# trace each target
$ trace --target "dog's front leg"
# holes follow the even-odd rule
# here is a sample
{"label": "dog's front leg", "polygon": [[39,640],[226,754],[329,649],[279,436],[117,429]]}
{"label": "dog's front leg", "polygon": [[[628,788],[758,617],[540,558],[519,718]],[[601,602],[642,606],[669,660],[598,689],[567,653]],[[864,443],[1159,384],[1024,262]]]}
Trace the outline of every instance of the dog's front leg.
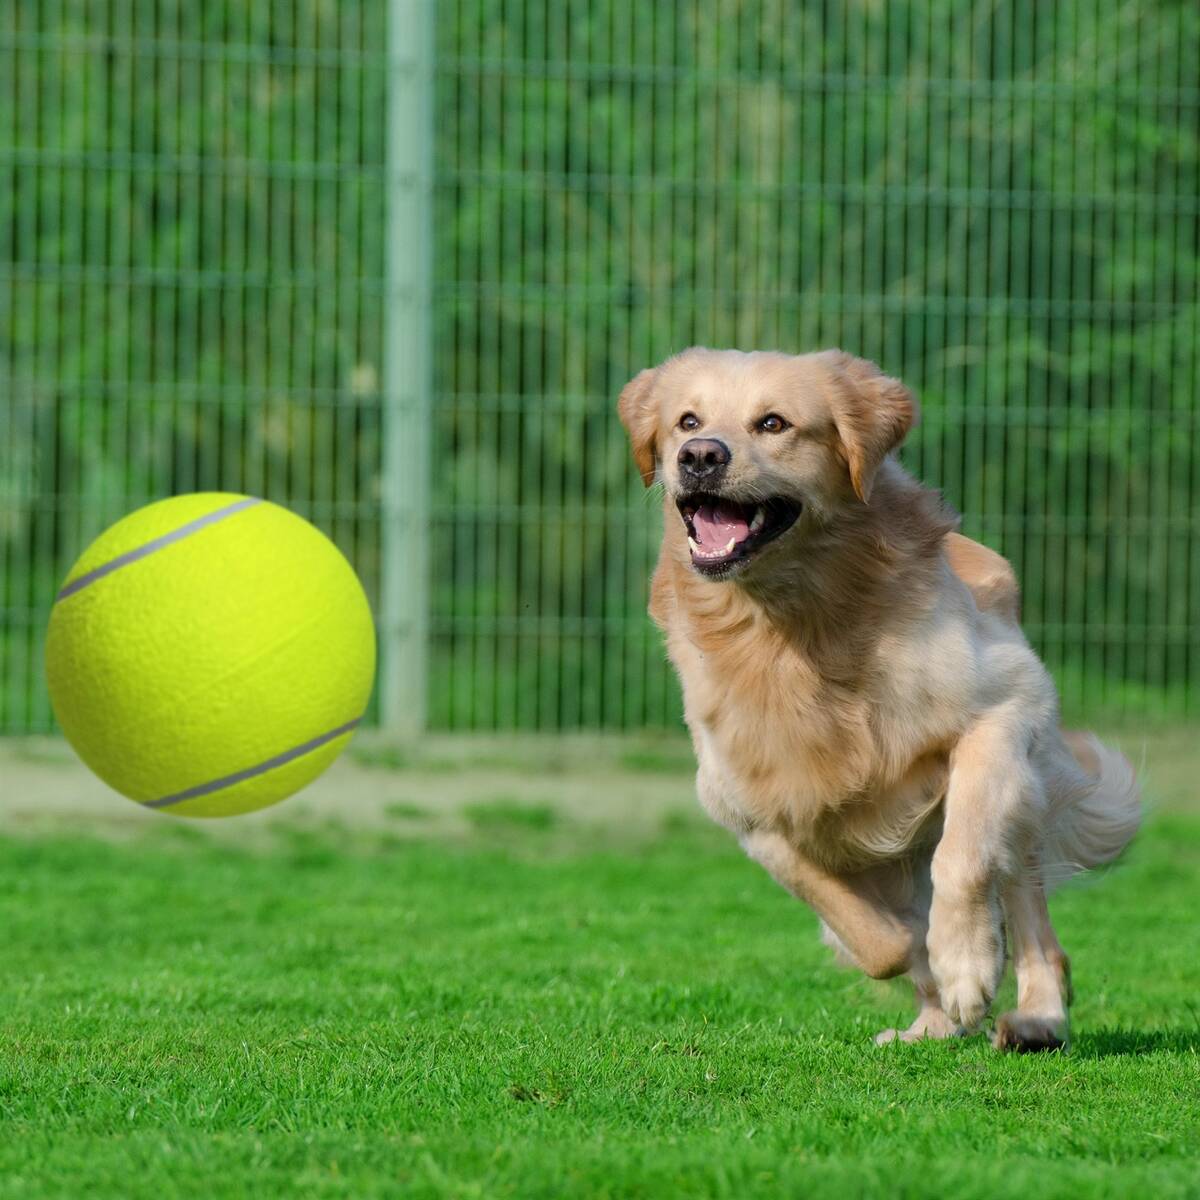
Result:
{"label": "dog's front leg", "polygon": [[920,950],[921,931],[880,900],[866,879],[850,875],[834,875],[810,859],[780,833],[752,829],[739,838],[748,855],[765,868],[780,885],[812,907],[856,963],[869,977],[887,979],[908,972]]}
{"label": "dog's front leg", "polygon": [[944,1012],[967,1030],[975,1028],[985,1016],[998,987],[1005,962],[1000,898],[1003,887],[1019,872],[1031,831],[1041,811],[1041,786],[1029,763],[1029,729],[1016,704],[1005,704],[989,712],[961,738],[952,756],[943,832],[932,859],[933,894],[927,943],[930,963]]}

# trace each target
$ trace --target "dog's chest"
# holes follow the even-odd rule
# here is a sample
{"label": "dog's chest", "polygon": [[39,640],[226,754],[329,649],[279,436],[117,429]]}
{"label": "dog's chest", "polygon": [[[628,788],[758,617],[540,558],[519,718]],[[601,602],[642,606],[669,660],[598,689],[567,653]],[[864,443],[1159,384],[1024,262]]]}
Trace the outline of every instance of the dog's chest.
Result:
{"label": "dog's chest", "polygon": [[805,661],[782,647],[773,647],[769,655],[747,653],[737,640],[703,648],[686,638],[672,639],[671,651],[682,682],[687,720],[696,744],[705,803],[718,790],[741,815],[740,824],[763,824],[784,813],[822,810],[866,786],[874,757],[869,705],[859,697],[820,678]]}
{"label": "dog's chest", "polygon": [[736,640],[704,651],[686,639],[673,640],[672,654],[683,684],[686,712],[698,756],[699,798],[714,819],[737,832],[760,827],[780,830],[832,865],[849,865],[898,857],[917,837],[944,794],[947,758],[908,725],[892,728],[887,717],[893,706],[879,703],[879,698],[821,678],[809,663],[779,646],[771,656],[739,654]]}

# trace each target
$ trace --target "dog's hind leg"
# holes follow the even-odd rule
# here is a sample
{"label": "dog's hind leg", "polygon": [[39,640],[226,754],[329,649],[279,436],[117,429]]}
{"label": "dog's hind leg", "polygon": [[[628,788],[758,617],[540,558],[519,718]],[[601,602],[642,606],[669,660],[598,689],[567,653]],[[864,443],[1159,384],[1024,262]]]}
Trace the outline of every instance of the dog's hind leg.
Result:
{"label": "dog's hind leg", "polygon": [[882,1045],[897,1040],[908,1043],[926,1039],[936,1040],[964,1036],[964,1030],[947,1016],[942,1008],[937,989],[928,965],[924,963],[916,965],[910,974],[915,990],[918,1009],[915,1019],[907,1029],[902,1030],[894,1028],[884,1029],[874,1037],[876,1044]]}
{"label": "dog's hind leg", "polygon": [[1028,879],[1011,882],[1002,896],[1009,946],[1017,981],[1017,1008],[997,1019],[992,1043],[999,1049],[1026,1052],[1066,1048],[1069,1036],[1068,1009],[1071,999],[1069,962],[1051,926],[1044,890],[1040,882]]}
{"label": "dog's hind leg", "polygon": [[912,954],[908,976],[914,988],[917,1011],[914,1021],[905,1029],[888,1028],[876,1035],[875,1043],[881,1045],[897,1040],[908,1043],[929,1039],[936,1040],[963,1036],[965,1031],[944,1012],[929,962],[923,934],[927,929],[932,887],[930,876],[930,849],[926,849],[913,860],[905,901],[915,923],[921,931]]}

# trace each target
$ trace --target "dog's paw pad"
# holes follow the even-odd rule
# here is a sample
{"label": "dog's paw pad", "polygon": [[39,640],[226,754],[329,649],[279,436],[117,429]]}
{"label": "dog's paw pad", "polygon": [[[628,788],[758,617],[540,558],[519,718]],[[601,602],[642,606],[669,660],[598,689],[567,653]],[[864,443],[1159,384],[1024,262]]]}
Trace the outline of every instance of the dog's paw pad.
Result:
{"label": "dog's paw pad", "polygon": [[1057,1022],[1051,1019],[1031,1016],[1018,1012],[1006,1013],[997,1020],[992,1039],[995,1049],[1020,1053],[1033,1053],[1065,1050],[1069,1044],[1065,1022]]}

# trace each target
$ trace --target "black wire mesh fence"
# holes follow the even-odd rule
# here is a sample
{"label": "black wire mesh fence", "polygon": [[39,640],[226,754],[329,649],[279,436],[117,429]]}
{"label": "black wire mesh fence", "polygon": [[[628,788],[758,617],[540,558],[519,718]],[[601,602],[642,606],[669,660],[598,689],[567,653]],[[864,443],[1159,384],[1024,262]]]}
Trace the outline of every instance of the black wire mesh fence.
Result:
{"label": "black wire mesh fence", "polygon": [[[616,391],[635,370],[691,343],[805,350],[835,344],[875,359],[917,389],[925,414],[906,461],[964,513],[964,529],[1011,557],[1024,582],[1026,625],[1074,710],[1182,714],[1200,707],[1200,9],[1192,3],[892,2],[448,0],[435,8],[431,468],[428,508],[428,675],[418,685],[432,726],[462,729],[632,728],[675,724],[679,700],[643,605],[660,519],[637,483],[614,412]],[[120,513],[158,495],[217,486],[281,499],[326,528],[353,557],[379,607],[390,520],[384,520],[388,293],[384,259],[397,179],[387,170],[388,2],[35,0],[0,11],[0,732],[44,731],[52,724],[40,677],[40,636],[57,580],[86,540]]]}

